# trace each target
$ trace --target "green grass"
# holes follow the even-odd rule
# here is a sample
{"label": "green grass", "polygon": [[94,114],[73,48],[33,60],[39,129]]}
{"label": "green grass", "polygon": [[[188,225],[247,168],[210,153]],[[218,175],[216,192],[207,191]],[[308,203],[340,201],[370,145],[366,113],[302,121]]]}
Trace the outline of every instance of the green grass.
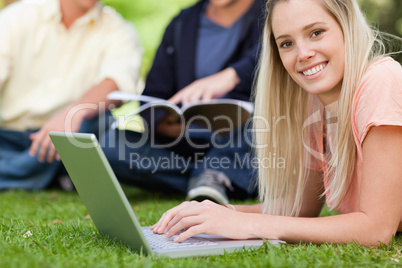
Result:
{"label": "green grass", "polygon": [[[55,190],[48,190],[40,192],[6,191],[0,193],[1,206],[0,227],[0,267],[133,267],[313,267],[346,267],[357,266],[380,267],[400,267],[402,263],[402,236],[398,235],[390,246],[384,246],[377,248],[365,248],[351,243],[346,245],[283,245],[278,248],[270,245],[266,245],[257,250],[249,251],[218,256],[176,259],[158,258],[153,256],[145,257],[131,251],[123,245],[99,235],[88,215],[84,206],[76,192],[68,193]],[[142,225],[150,225],[156,222],[164,211],[177,204],[183,200],[183,196],[158,193],[153,193],[135,188],[125,188],[126,194],[134,210]],[[24,237],[29,230],[33,235]],[[241,203],[254,203],[255,201],[249,200]],[[323,216],[332,214],[325,210]]]}

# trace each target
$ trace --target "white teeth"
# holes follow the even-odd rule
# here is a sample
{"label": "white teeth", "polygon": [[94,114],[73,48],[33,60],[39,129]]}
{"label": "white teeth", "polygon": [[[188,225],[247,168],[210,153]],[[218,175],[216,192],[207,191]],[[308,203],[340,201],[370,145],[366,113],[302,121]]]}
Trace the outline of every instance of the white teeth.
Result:
{"label": "white teeth", "polygon": [[309,76],[313,75],[322,70],[325,68],[326,64],[320,64],[320,65],[308,70],[303,72],[304,75]]}

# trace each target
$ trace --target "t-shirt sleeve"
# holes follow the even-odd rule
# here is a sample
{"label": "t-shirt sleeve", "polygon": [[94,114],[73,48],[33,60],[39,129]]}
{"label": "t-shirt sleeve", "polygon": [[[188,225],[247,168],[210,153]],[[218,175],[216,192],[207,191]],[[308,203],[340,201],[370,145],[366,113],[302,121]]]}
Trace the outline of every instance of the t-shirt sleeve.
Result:
{"label": "t-shirt sleeve", "polygon": [[142,57],[142,50],[138,35],[134,27],[113,10],[112,11],[107,7],[103,9],[108,11],[104,14],[106,18],[103,25],[105,37],[102,44],[104,47],[104,51],[103,60],[99,69],[98,76],[96,80],[96,84],[101,82],[107,78],[114,80],[120,91],[139,94],[142,92],[140,76],[140,72]]}
{"label": "t-shirt sleeve", "polygon": [[18,53],[18,47],[16,44],[20,41],[20,37],[23,35],[25,28],[24,26],[25,22],[18,19],[21,14],[25,18],[30,17],[25,13],[27,13],[23,5],[19,2],[10,5],[0,11],[0,76],[0,92],[3,90],[4,86],[12,71],[13,66],[12,61],[13,53]]}
{"label": "t-shirt sleeve", "polygon": [[355,125],[360,143],[362,144],[370,128],[374,126],[382,126],[386,125],[393,126],[402,126],[402,69],[399,63],[390,59],[385,59],[369,68],[362,80],[357,92],[353,107],[354,113]]}

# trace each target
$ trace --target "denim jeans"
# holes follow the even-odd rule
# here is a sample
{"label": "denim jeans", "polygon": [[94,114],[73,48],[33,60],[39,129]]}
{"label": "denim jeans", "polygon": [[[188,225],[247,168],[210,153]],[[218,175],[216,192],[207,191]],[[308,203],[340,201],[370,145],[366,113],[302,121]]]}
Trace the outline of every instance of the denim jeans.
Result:
{"label": "denim jeans", "polygon": [[[59,172],[63,170],[62,165],[60,161],[55,161],[51,163],[46,162],[42,163],[38,161],[38,155],[32,157],[29,153],[29,149],[32,143],[28,136],[36,131],[33,130],[20,132],[21,131],[4,130],[0,129],[0,190],[7,189],[14,189],[37,190],[44,189],[57,176]],[[106,115],[90,120],[84,121],[79,132],[86,132],[98,134],[100,130],[99,125],[100,120],[105,120],[110,117],[110,113],[106,113]],[[105,123],[105,128],[108,128],[108,124]]]}
{"label": "denim jeans", "polygon": [[131,131],[110,130],[101,139],[100,144],[117,177],[121,182],[150,190],[171,191],[186,193],[189,179],[200,174],[206,169],[210,169],[222,172],[229,178],[236,189],[243,193],[243,197],[254,196],[255,192],[255,169],[252,165],[251,143],[251,132],[241,127],[222,137],[215,136],[210,132],[202,131],[195,133],[191,133],[186,137],[176,141],[156,135],[152,137],[147,133],[139,133]]}

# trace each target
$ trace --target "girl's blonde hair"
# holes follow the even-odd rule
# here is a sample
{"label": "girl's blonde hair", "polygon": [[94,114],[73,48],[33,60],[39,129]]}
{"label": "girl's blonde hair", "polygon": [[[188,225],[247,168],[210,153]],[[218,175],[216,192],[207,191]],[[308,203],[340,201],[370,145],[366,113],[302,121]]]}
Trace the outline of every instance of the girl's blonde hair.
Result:
{"label": "girl's blonde hair", "polygon": [[[294,82],[283,66],[278,51],[272,29],[272,15],[276,4],[284,0],[272,0],[267,3],[268,12],[263,35],[263,46],[256,83],[255,104],[255,116],[254,121],[256,154],[261,163],[273,155],[284,159],[285,167],[271,166],[267,168],[261,165],[258,172],[260,200],[264,203],[264,213],[280,215],[297,216],[299,213],[307,177],[306,160],[303,138],[303,125],[308,115],[308,94],[298,85]],[[353,97],[361,79],[371,61],[377,56],[384,53],[382,42],[377,37],[376,32],[371,29],[355,0],[320,0],[321,4],[336,20],[343,31],[345,50],[345,64],[343,82],[338,104],[338,147],[333,154],[329,164],[329,169],[326,174],[329,178],[326,193],[330,193],[326,199],[332,208],[336,208],[344,197],[354,172],[354,165],[356,157],[356,147],[351,126],[351,114]]]}

